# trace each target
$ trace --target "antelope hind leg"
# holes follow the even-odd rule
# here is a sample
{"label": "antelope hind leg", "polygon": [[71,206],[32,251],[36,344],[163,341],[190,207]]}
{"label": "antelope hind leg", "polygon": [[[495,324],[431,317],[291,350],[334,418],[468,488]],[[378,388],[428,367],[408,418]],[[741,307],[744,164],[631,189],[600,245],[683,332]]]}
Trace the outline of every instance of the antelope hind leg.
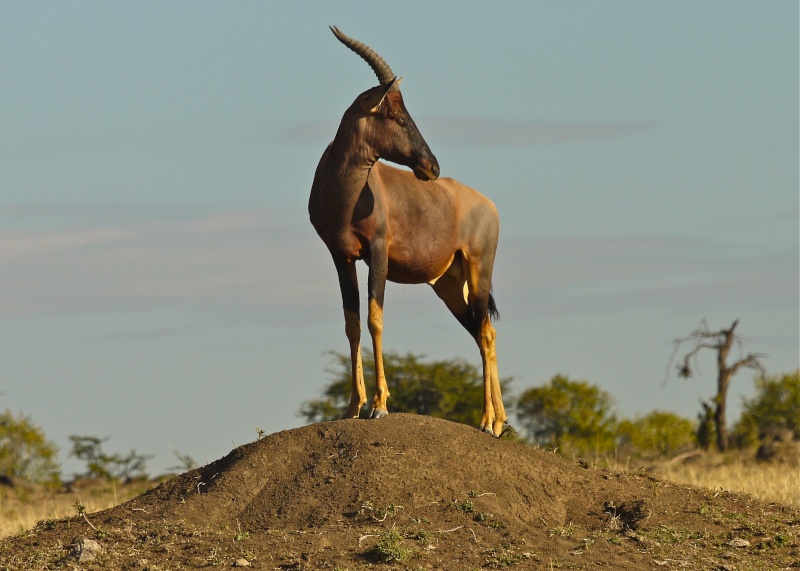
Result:
{"label": "antelope hind leg", "polygon": [[496,354],[496,332],[491,323],[489,316],[486,316],[481,326],[480,337],[480,347],[482,359],[484,380],[484,401],[483,414],[481,422],[481,430],[499,438],[504,428],[507,418],[502,400]]}
{"label": "antelope hind leg", "polygon": [[459,322],[474,339],[480,350],[483,365],[484,385],[484,400],[482,417],[479,429],[487,434],[499,436],[505,424],[497,418],[506,418],[499,391],[499,381],[495,384],[494,380],[497,376],[497,368],[494,345],[495,332],[488,315],[480,322],[469,307],[469,290],[465,276],[467,271],[460,253],[443,275],[434,282],[430,283],[436,294],[446,305]]}

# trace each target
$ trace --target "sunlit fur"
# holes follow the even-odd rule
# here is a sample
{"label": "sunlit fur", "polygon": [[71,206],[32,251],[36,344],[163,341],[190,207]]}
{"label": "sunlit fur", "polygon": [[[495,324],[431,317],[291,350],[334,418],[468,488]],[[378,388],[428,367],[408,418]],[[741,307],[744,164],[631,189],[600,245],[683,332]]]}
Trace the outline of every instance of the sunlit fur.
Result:
{"label": "sunlit fur", "polygon": [[[498,313],[491,292],[491,279],[499,231],[499,217],[494,204],[480,193],[452,179],[439,177],[439,164],[406,109],[396,79],[361,93],[345,112],[335,137],[323,154],[316,171],[309,201],[310,220],[329,250],[338,273],[352,366],[352,397],[344,417],[355,418],[366,401],[360,350],[360,305],[355,262],[363,259],[368,266],[368,326],[374,350],[376,387],[370,416],[374,418],[387,414],[388,390],[383,369],[382,345],[384,293],[386,280],[402,283],[428,283],[479,346],[485,387],[481,429],[499,436],[507,419],[500,391],[495,344],[496,333],[491,318]],[[378,161],[379,157],[406,166],[411,172]]]}

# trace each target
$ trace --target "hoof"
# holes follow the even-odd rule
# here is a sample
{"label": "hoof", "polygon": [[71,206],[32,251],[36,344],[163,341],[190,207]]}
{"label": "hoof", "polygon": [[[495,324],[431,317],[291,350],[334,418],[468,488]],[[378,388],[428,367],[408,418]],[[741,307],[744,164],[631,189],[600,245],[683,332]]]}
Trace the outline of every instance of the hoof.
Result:
{"label": "hoof", "polygon": [[376,409],[372,409],[371,413],[370,414],[370,419],[377,419],[382,418],[389,415],[387,414],[389,414],[387,410]]}
{"label": "hoof", "polygon": [[490,427],[484,427],[480,429],[483,432],[491,436],[494,436],[494,433]]}
{"label": "hoof", "polygon": [[360,417],[360,409],[355,412],[356,413],[351,413],[350,411],[346,411],[344,415],[340,418],[343,420],[352,419],[356,419]]}

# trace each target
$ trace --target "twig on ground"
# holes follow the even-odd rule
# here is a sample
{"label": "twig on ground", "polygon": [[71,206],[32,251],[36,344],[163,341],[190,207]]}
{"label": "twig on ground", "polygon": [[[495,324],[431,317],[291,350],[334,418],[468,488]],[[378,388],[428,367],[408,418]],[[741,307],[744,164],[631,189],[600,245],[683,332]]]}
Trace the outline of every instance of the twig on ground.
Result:
{"label": "twig on ground", "polygon": [[459,529],[463,528],[463,525],[449,530],[437,530],[437,533],[448,533],[453,532]]}
{"label": "twig on ground", "polygon": [[93,530],[98,531],[98,527],[97,529],[89,520],[85,513],[80,514],[82,515],[84,519]]}

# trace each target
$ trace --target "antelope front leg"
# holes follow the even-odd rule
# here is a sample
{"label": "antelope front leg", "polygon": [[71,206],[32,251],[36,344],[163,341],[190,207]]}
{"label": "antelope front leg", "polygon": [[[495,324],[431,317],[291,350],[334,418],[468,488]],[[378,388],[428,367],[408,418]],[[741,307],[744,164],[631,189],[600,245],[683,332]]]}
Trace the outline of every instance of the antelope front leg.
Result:
{"label": "antelope front leg", "polygon": [[343,418],[358,418],[360,410],[366,402],[366,394],[363,373],[362,361],[360,351],[360,336],[361,330],[359,308],[359,298],[357,278],[355,263],[337,263],[336,266],[342,293],[346,335],[350,346],[352,384],[351,399]]}
{"label": "antelope front leg", "polygon": [[380,418],[389,414],[386,402],[389,396],[389,392],[384,373],[382,349],[383,314],[383,304],[388,262],[386,250],[377,250],[384,255],[374,255],[376,249],[373,244],[373,253],[369,275],[369,289],[368,326],[372,339],[375,364],[375,372],[376,388],[370,418]]}

